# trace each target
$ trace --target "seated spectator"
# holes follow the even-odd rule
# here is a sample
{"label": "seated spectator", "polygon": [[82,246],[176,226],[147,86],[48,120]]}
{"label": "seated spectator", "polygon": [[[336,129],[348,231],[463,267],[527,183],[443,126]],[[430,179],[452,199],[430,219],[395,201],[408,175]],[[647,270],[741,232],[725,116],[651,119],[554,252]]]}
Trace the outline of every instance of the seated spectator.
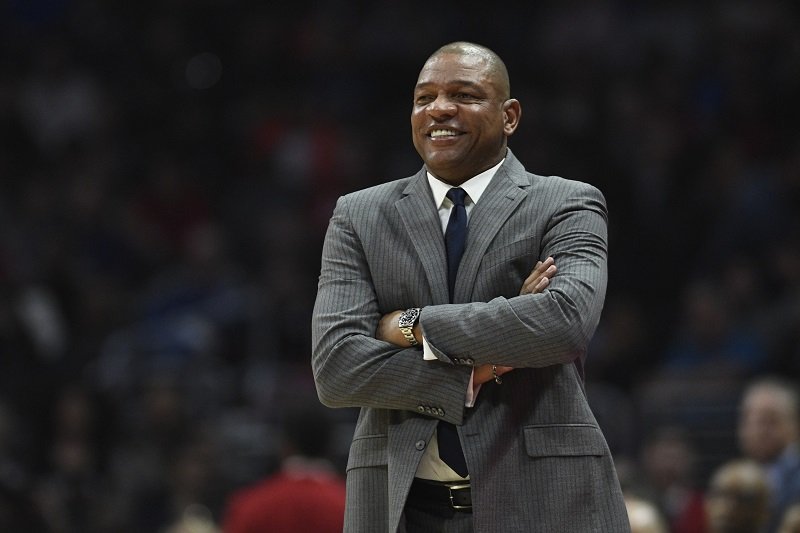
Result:
{"label": "seated spectator", "polygon": [[701,490],[695,486],[694,473],[696,453],[686,432],[676,427],[663,427],[658,429],[645,440],[641,455],[641,461],[645,482],[652,488],[652,499],[663,513],[672,531],[679,531],[683,533],[702,533],[704,525],[703,496]]}
{"label": "seated spectator", "polygon": [[663,370],[669,375],[686,375],[689,371],[697,377],[737,377],[759,370],[764,364],[767,358],[767,353],[759,336],[753,328],[734,313],[722,286],[714,281],[696,281],[684,289],[683,300],[683,323],[678,329],[676,337],[666,352]]}
{"label": "seated spectator", "polygon": [[706,498],[706,509],[709,533],[761,533],[769,518],[770,493],[765,473],[756,462],[749,460],[734,460],[719,467],[712,476]]}
{"label": "seated spectator", "polygon": [[668,529],[663,518],[655,505],[647,500],[626,496],[625,501],[631,527],[631,533],[668,533]]}
{"label": "seated spectator", "polygon": [[344,521],[345,487],[343,479],[326,458],[332,434],[332,423],[320,407],[302,409],[285,419],[283,460],[280,471],[253,486],[242,489],[232,495],[228,502],[223,524],[224,533],[255,533],[267,531],[275,533],[301,533],[311,531],[322,533],[342,532]]}
{"label": "seated spectator", "polygon": [[778,530],[778,533],[800,533],[800,503],[797,503],[788,508],[782,519],[781,525]]}
{"label": "seated spectator", "polygon": [[771,533],[777,531],[781,518],[789,506],[800,501],[800,396],[794,383],[774,378],[762,378],[748,385],[743,395],[738,431],[739,442],[743,453],[758,463],[765,469],[768,484],[774,496],[771,503],[769,524],[767,531]]}

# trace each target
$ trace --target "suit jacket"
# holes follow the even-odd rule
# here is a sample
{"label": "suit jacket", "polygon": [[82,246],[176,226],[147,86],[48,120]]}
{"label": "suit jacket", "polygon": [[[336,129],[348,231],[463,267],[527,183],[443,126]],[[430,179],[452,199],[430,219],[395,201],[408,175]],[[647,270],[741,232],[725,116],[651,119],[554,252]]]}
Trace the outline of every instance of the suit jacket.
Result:
{"label": "suit jacket", "polygon": [[[476,531],[629,532],[628,520],[609,449],[586,400],[582,376],[583,358],[600,316],[607,282],[607,214],[603,195],[589,184],[527,173],[510,151],[470,215],[466,248],[460,264],[453,303],[449,303],[445,249],[440,219],[423,169],[415,175],[340,197],[330,222],[323,249],[321,272],[313,318],[313,371],[320,401],[330,407],[361,406],[348,460],[345,531],[402,531],[402,510],[420,458],[441,418],[457,425],[472,480],[473,518]],[[419,348],[400,348],[374,338],[382,314],[411,307],[423,307],[419,324],[439,361],[423,361]],[[500,384],[484,383],[473,409],[463,406],[472,366],[491,363],[515,367]],[[519,296],[520,287],[538,260],[553,256],[559,271],[543,294]]]}

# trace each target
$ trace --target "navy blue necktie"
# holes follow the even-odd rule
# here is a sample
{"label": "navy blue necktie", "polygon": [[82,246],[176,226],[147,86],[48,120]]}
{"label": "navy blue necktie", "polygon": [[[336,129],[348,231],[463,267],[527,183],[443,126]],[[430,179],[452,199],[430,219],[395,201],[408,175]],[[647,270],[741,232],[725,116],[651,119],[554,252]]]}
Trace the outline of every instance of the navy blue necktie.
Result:
{"label": "navy blue necktie", "polygon": [[[445,245],[447,257],[448,281],[450,302],[453,303],[455,283],[460,261],[465,248],[467,233],[467,216],[464,203],[467,192],[460,188],[451,188],[446,196],[454,203],[445,233]],[[467,466],[457,431],[455,425],[441,420],[438,425],[438,434],[439,456],[449,467],[464,478],[468,473]]]}

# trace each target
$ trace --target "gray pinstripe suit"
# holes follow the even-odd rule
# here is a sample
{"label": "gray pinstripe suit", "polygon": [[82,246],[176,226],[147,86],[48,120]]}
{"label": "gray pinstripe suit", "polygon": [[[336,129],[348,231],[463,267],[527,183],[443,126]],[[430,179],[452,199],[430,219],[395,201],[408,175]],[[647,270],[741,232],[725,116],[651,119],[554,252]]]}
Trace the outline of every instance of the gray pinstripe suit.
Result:
{"label": "gray pinstripe suit", "polygon": [[[529,174],[510,151],[470,216],[467,246],[460,265],[453,304],[449,304],[444,246],[440,220],[423,169],[417,175],[346,195],[337,204],[325,240],[313,326],[313,369],[320,400],[330,407],[361,406],[348,461],[346,531],[401,531],[404,502],[421,456],[440,418],[458,425],[472,481],[475,531],[590,532],[628,532],[628,521],[608,447],[587,404],[579,369],[600,316],[606,287],[607,218],[604,200],[597,188],[578,182]],[[419,349],[403,349],[375,339],[376,324],[385,312],[423,306],[419,324],[440,361],[423,361]],[[484,383],[474,408],[463,407],[472,364],[494,363],[514,367],[501,384]],[[543,294],[518,296],[522,283],[538,259],[554,256],[559,271]]]}

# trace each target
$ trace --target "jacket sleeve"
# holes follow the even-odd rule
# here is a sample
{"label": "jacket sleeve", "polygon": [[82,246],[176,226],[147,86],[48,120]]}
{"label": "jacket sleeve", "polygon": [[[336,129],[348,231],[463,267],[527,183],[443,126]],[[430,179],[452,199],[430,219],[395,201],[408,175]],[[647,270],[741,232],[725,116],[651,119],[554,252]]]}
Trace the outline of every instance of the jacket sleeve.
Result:
{"label": "jacket sleeve", "polygon": [[509,298],[498,297],[486,302],[430,306],[423,308],[420,321],[425,336],[434,354],[442,361],[449,361],[456,355],[473,359],[475,364],[494,363],[518,368],[541,367],[569,362],[584,356],[601,314],[607,283],[607,211],[605,201],[599,190],[587,184],[578,184],[553,211],[546,225],[542,241],[541,258],[554,257],[558,271],[547,289],[542,294],[517,296]]}
{"label": "jacket sleeve", "polygon": [[330,407],[369,407],[413,411],[458,423],[463,415],[465,397],[471,368],[459,367],[435,361],[423,361],[421,350],[416,348],[400,349],[393,345],[376,339],[375,334],[381,316],[376,292],[365,252],[348,213],[351,197],[345,196],[338,201],[328,228],[323,247],[320,277],[312,321],[312,367],[318,395],[322,403]]}

